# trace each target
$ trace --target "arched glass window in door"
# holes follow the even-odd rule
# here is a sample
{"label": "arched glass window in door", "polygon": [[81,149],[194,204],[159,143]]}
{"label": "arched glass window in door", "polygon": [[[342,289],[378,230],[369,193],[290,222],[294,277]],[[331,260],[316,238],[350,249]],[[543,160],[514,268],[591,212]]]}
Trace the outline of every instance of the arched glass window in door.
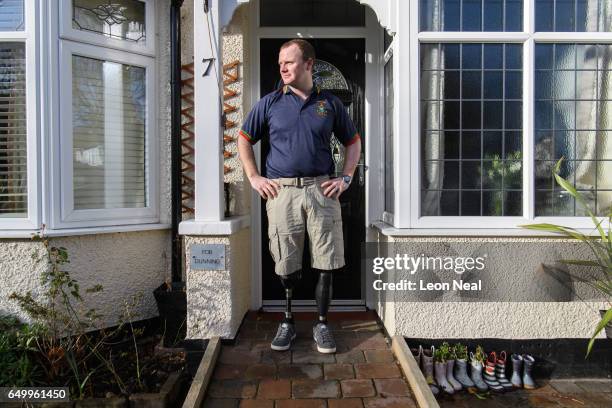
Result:
{"label": "arched glass window in door", "polygon": [[[349,87],[348,83],[338,68],[327,61],[316,59],[313,69],[313,80],[316,87],[317,85],[320,89],[329,91],[341,99],[345,107],[351,106],[353,99],[353,93]],[[334,162],[336,174],[342,173],[344,164],[344,146],[339,142],[337,138],[333,135],[330,142],[330,145]]]}

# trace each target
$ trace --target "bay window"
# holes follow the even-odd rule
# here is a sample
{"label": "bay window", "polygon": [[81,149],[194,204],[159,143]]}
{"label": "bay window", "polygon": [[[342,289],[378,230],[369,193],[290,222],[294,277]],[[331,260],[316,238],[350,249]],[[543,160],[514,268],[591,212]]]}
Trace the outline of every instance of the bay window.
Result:
{"label": "bay window", "polygon": [[27,229],[36,228],[39,222],[38,187],[38,168],[37,121],[38,115],[36,85],[37,80],[36,65],[36,30],[34,4],[23,0],[7,0],[0,3],[0,229]]}
{"label": "bay window", "polygon": [[154,2],[150,1],[124,0],[111,3],[99,0],[64,0],[62,6],[60,29],[60,132],[61,210],[55,226],[98,226],[158,222],[157,174],[158,160],[156,132],[156,85],[154,36],[151,31]]}
{"label": "bay window", "polygon": [[561,172],[584,196],[590,209],[600,216],[606,216],[612,203],[612,40],[612,2],[605,0],[420,0],[412,25],[411,48],[417,53],[410,66],[419,92],[411,96],[417,107],[411,115],[419,134],[411,146],[418,149],[418,163],[413,163],[411,194],[419,199],[412,205],[410,227],[510,228],[532,219],[561,222],[577,227],[589,227],[584,209],[555,183],[552,172],[555,163],[563,156]]}

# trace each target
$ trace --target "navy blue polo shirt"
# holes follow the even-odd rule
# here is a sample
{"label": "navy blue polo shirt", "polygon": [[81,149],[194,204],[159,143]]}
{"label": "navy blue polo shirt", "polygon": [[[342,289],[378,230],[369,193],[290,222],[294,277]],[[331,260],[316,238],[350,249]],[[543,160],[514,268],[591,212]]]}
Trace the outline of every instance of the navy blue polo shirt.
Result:
{"label": "navy blue polo shirt", "polygon": [[270,150],[266,160],[266,177],[270,178],[330,175],[334,174],[334,165],[330,148],[330,141],[332,132],[339,141],[347,146],[361,140],[340,99],[331,93],[314,88],[310,96],[305,100],[294,94],[287,85],[260,99],[248,115],[239,133],[253,145],[265,137],[269,137]]}

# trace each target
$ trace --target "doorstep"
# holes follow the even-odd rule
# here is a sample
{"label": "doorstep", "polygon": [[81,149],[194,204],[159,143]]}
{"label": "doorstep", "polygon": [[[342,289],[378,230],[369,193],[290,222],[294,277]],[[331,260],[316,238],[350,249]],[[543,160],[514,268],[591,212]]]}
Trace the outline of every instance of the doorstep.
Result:
{"label": "doorstep", "polygon": [[390,340],[386,336],[374,312],[338,312],[329,314],[329,324],[335,337],[338,351],[334,354],[322,354],[317,352],[312,337],[312,324],[316,317],[315,313],[294,313],[297,335],[290,351],[282,352],[270,350],[270,342],[276,332],[282,313],[265,313],[249,312],[246,317],[233,344],[223,345],[202,407],[266,407],[270,408],[301,407],[360,407],[364,408],[385,407],[417,408],[414,397],[390,346]]}

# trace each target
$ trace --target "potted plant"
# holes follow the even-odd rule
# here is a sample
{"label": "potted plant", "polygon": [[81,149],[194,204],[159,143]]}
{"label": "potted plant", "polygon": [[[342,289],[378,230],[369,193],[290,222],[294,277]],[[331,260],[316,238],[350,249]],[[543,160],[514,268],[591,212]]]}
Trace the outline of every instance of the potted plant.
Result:
{"label": "potted plant", "polygon": [[450,346],[448,342],[443,342],[440,348],[446,360],[446,378],[455,391],[459,391],[463,388],[461,384],[453,375],[455,363],[457,358],[454,347]]}
{"label": "potted plant", "polygon": [[475,391],[475,385],[468,375],[467,371],[467,367],[468,351],[467,346],[465,346],[460,343],[456,343],[452,348],[452,353],[455,359],[454,370],[454,378],[464,387],[471,392]]}
{"label": "potted plant", "polygon": [[[608,210],[607,216],[600,220],[591,210],[579,192],[565,179],[558,174],[563,158],[561,158],[554,167],[553,174],[557,183],[575,199],[585,210],[592,221],[597,232],[596,236],[587,235],[569,227],[547,223],[521,225],[521,227],[534,230],[552,232],[580,241],[588,245],[594,255],[594,259],[588,260],[564,259],[559,261],[568,265],[578,265],[591,268],[597,272],[586,279],[571,273],[568,274],[577,281],[586,283],[606,298],[609,306],[612,306],[612,245],[610,231],[612,223],[612,205]],[[601,311],[601,317],[588,344],[586,356],[590,353],[596,338],[605,327],[607,337],[612,339],[612,307]],[[607,232],[604,223],[607,219]]]}
{"label": "potted plant", "polygon": [[471,379],[475,385],[479,392],[486,392],[488,388],[487,384],[483,381],[482,374],[483,368],[486,360],[486,356],[484,350],[481,346],[477,346],[475,352],[475,353],[470,352]]}
{"label": "potted plant", "polygon": [[453,394],[455,390],[452,385],[448,382],[447,377],[447,361],[449,357],[449,350],[448,343],[443,343],[439,348],[435,350],[433,354],[434,360],[434,364],[435,378],[438,385],[445,392],[449,394]]}

